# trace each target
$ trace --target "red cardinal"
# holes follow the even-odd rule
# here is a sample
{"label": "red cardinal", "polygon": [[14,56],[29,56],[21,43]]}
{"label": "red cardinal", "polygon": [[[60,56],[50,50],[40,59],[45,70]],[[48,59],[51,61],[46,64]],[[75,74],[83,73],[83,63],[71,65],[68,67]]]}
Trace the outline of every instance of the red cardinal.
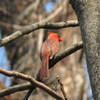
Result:
{"label": "red cardinal", "polygon": [[43,80],[49,76],[49,59],[54,57],[54,56],[57,52],[59,48],[59,42],[62,41],[62,40],[57,33],[50,32],[49,31],[47,40],[43,43],[41,52],[42,66],[40,72],[40,79]]}

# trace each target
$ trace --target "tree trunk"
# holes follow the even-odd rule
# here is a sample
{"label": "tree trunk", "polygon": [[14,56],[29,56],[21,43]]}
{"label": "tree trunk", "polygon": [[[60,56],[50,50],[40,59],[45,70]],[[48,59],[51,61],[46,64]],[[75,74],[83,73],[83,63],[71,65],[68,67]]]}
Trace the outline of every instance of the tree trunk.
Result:
{"label": "tree trunk", "polygon": [[100,1],[98,0],[70,0],[71,3],[77,14],[79,21],[81,29],[83,42],[84,42],[84,50],[86,55],[88,71],[89,73],[91,85],[93,93],[94,100],[100,100],[100,33],[99,35],[100,29],[100,23],[99,25],[100,17]]}

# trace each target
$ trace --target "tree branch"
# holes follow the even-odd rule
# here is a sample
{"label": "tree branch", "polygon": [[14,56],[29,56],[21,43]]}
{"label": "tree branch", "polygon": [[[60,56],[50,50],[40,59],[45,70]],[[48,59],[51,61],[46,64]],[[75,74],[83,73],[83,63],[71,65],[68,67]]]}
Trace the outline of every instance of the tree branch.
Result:
{"label": "tree branch", "polygon": [[41,89],[45,91],[53,97],[59,100],[63,100],[64,99],[60,96],[53,90],[42,83],[37,81],[32,77],[28,75],[23,74],[15,71],[8,71],[1,68],[0,69],[0,73],[1,73],[7,76],[11,77],[20,78],[25,80],[31,82],[32,86],[34,86],[35,84],[35,86],[40,88]]}
{"label": "tree branch", "polygon": [[[83,46],[82,40],[81,42],[77,43],[66,49],[60,53],[59,53],[55,56],[54,60],[50,62],[50,67],[53,67],[57,62],[61,60],[65,57],[69,55],[82,48]],[[34,87],[29,83],[25,83],[27,84],[24,84],[13,86],[7,89],[1,90],[0,93],[0,97],[3,96],[14,93],[16,92],[25,90],[29,88],[30,87]],[[30,80],[29,79],[29,81],[30,81]],[[37,82],[37,81],[36,80],[36,82]],[[42,83],[41,82],[41,84],[42,84]],[[13,89],[14,89],[14,90],[13,91]]]}
{"label": "tree branch", "polygon": [[38,29],[45,28],[52,29],[56,29],[70,27],[75,27],[79,25],[77,20],[69,20],[71,21],[62,22],[52,23],[44,21],[40,21],[40,22],[34,24],[28,25],[24,27],[20,30],[15,32],[8,36],[0,40],[0,46],[2,46],[20,37],[26,34],[30,34],[29,33]]}
{"label": "tree branch", "polygon": [[2,90],[0,90],[0,97],[1,97],[12,94],[13,93],[21,91],[27,90],[32,87],[31,83],[27,82],[28,83],[25,83],[13,86],[7,88]]}
{"label": "tree branch", "polygon": [[59,76],[57,76],[57,79],[60,86],[60,88],[65,100],[69,100],[67,98],[67,96],[65,92],[63,83],[61,81]]}
{"label": "tree branch", "polygon": [[56,54],[56,55],[53,60],[50,61],[50,66],[49,64],[50,68],[52,67],[58,62],[64,58],[70,55],[80,49],[83,48],[83,42],[81,41],[79,42],[75,44],[74,44],[68,48],[67,48],[64,50]]}

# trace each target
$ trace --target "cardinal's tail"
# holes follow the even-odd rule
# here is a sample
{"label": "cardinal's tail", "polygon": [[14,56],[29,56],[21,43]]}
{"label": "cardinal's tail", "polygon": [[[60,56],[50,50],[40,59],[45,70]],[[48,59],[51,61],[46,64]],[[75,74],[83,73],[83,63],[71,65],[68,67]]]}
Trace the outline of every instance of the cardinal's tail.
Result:
{"label": "cardinal's tail", "polygon": [[47,55],[47,56],[42,58],[42,66],[40,72],[40,79],[43,80],[49,76],[49,55]]}

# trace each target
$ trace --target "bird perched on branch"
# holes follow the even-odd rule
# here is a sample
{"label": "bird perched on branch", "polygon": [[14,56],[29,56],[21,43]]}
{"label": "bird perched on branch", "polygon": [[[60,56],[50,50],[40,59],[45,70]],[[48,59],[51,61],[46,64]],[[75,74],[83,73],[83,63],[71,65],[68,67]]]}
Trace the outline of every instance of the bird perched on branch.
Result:
{"label": "bird perched on branch", "polygon": [[53,58],[58,51],[59,47],[59,43],[63,40],[59,37],[58,33],[49,32],[48,35],[48,37],[45,41],[42,46],[41,54],[42,66],[40,72],[40,79],[43,80],[49,76],[49,60]]}

